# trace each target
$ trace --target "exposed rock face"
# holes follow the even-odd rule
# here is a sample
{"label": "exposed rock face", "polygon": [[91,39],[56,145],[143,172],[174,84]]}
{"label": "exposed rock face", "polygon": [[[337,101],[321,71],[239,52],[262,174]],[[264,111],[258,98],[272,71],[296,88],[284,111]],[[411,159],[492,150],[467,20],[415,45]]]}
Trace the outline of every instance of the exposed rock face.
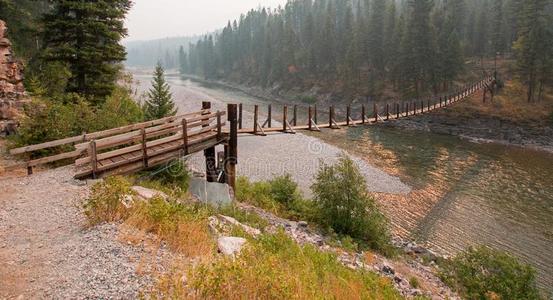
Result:
{"label": "exposed rock face", "polygon": [[6,37],[7,31],[7,26],[5,22],[0,19],[0,135],[13,133],[18,123],[18,118],[20,117],[24,102],[23,69],[21,62],[15,60],[12,54],[11,43]]}

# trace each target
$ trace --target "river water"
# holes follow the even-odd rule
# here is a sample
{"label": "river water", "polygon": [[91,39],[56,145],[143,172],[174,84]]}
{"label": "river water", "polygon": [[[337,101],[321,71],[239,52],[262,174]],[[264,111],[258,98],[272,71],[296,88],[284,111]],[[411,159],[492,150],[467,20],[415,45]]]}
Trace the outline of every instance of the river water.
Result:
{"label": "river water", "polygon": [[[553,154],[513,147],[491,144],[477,144],[455,137],[416,131],[408,131],[381,126],[353,127],[346,130],[326,130],[311,135],[360,157],[370,164],[398,177],[413,188],[408,195],[375,194],[393,224],[394,233],[428,245],[435,250],[445,254],[453,254],[471,245],[484,244],[508,251],[536,267],[541,288],[553,293]],[[204,85],[170,76],[168,82],[173,86],[186,87],[203,93],[224,102],[246,103],[245,110],[251,109],[251,104],[267,104],[267,102],[234,90],[212,85]],[[149,78],[137,76],[141,81]]]}

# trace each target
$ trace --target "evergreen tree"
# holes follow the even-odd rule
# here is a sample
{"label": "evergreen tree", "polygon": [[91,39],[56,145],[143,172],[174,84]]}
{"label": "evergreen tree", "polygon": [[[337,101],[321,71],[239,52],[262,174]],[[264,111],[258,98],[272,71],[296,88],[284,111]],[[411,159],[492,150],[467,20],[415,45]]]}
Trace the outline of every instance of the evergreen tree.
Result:
{"label": "evergreen tree", "polygon": [[179,51],[179,64],[180,72],[181,74],[185,74],[189,71],[188,58],[183,46],[180,46]]}
{"label": "evergreen tree", "polygon": [[153,120],[176,115],[177,111],[175,107],[169,85],[165,82],[164,69],[159,61],[154,72],[154,77],[152,83],[152,87],[147,93],[147,99],[144,104],[144,115],[147,120]]}
{"label": "evergreen tree", "polygon": [[66,88],[67,92],[75,92],[85,97],[94,104],[104,103],[106,97],[112,93],[121,66],[117,63],[124,61],[126,54],[125,49],[120,43],[121,39],[127,35],[127,31],[124,26],[124,18],[131,6],[131,0],[105,0],[89,1],[67,0],[55,0],[53,4],[53,10],[44,17],[44,27],[43,34],[44,44],[43,57],[48,61],[60,62],[68,66],[72,75]]}

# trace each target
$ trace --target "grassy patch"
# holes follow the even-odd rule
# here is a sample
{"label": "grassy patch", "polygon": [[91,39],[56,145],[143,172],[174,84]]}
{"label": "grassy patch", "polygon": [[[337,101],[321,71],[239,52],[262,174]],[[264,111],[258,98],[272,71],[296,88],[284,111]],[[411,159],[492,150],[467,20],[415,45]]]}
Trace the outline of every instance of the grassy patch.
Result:
{"label": "grassy patch", "polygon": [[238,221],[242,223],[259,229],[263,229],[269,225],[268,221],[257,214],[242,210],[233,205],[222,207],[218,209],[218,213],[227,216],[235,218]]}
{"label": "grassy patch", "polygon": [[191,176],[185,162],[180,160],[174,160],[167,166],[165,165],[152,171],[144,172],[140,173],[140,185],[149,188],[161,191],[176,198],[186,198]]}
{"label": "grassy patch", "polygon": [[[130,201],[130,197],[133,193],[129,181],[122,177],[109,177],[104,181],[97,184],[92,188],[91,194],[84,206],[86,216],[90,225],[94,225],[105,222],[123,222],[138,228],[146,232],[154,233],[164,240],[176,251],[191,256],[198,256],[214,253],[214,243],[208,230],[207,219],[213,212],[211,208],[200,204],[182,204],[170,199],[166,200],[159,198],[155,198],[148,201]],[[128,208],[123,202],[131,204]]]}
{"label": "grassy patch", "polygon": [[[162,280],[160,285],[154,294],[169,298],[236,299],[401,299],[389,280],[367,271],[357,271],[344,267],[333,254],[322,252],[312,246],[299,246],[283,232],[279,232],[273,235],[263,235],[257,240],[251,240],[248,245],[236,259],[223,258],[211,263],[201,264],[188,270],[186,274],[187,279],[187,285],[180,284],[178,280]],[[183,278],[181,274],[173,278]]]}
{"label": "grassy patch", "polygon": [[541,299],[535,281],[535,271],[531,266],[521,263],[514,257],[506,253],[485,247],[480,247],[476,248],[471,248],[461,253],[449,261],[442,263],[444,270],[441,277],[448,284],[457,290],[468,299]]}

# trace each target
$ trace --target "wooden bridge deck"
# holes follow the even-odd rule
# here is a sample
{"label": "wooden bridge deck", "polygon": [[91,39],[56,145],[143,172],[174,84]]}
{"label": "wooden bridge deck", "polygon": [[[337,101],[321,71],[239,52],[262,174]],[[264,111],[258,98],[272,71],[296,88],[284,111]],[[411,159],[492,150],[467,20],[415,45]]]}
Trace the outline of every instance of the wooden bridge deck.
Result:
{"label": "wooden bridge deck", "polygon": [[[328,108],[328,122],[317,123],[317,109],[309,106],[307,124],[298,125],[296,106],[293,110],[293,118],[288,119],[288,106],[283,107],[282,125],[275,127],[271,126],[271,111],[269,106],[267,119],[263,125],[259,124],[258,106],[254,110],[254,120],[252,128],[242,128],[242,105],[228,104],[228,112],[212,112],[210,102],[204,102],[200,111],[185,114],[82,135],[10,150],[11,154],[27,154],[31,156],[33,152],[51,148],[72,146],[73,150],[50,156],[29,160],[22,164],[11,167],[26,167],[31,175],[33,167],[47,163],[63,161],[74,163],[77,169],[76,178],[91,177],[95,178],[119,174],[128,174],[164,164],[178,158],[203,150],[206,157],[207,180],[215,181],[222,177],[234,187],[237,141],[237,134],[249,134],[264,135],[270,132],[294,133],[300,130],[319,130],[323,128],[340,128],[344,126],[353,126],[370,124],[412,116],[442,108],[462,100],[483,89],[489,89],[494,81],[494,77],[488,77],[451,95],[432,101],[411,101],[408,105],[396,103],[392,106],[385,104],[385,110],[374,105],[371,116],[367,115],[365,105],[361,109],[361,120],[353,120],[349,105],[344,121],[337,121],[333,107]],[[215,146],[220,144],[225,145],[224,166],[216,166]],[[226,123],[222,119],[226,114],[231,125],[225,128]]]}

